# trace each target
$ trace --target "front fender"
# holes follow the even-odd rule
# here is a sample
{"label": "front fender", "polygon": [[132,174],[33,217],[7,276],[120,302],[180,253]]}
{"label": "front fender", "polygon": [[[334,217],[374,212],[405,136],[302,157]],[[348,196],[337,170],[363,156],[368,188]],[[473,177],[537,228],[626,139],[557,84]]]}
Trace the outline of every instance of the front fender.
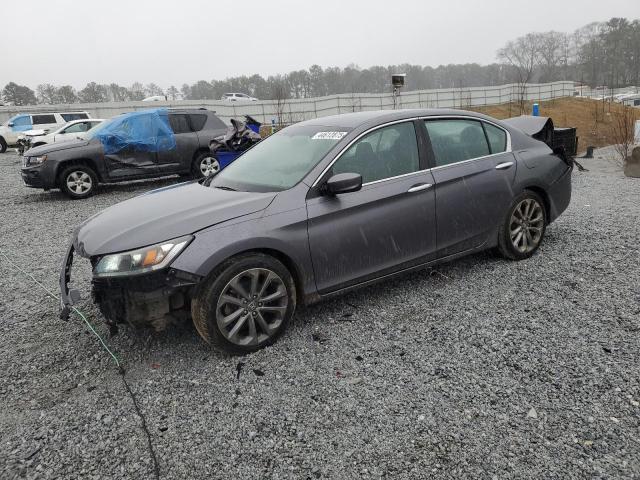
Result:
{"label": "front fender", "polygon": [[269,250],[277,252],[279,256],[284,256],[295,266],[296,271],[291,273],[297,277],[300,283],[299,287],[305,296],[316,294],[314,278],[308,243],[306,207],[303,207],[263,217],[262,212],[246,216],[239,219],[206,229],[195,234],[195,238],[187,248],[172,264],[173,268],[191,273],[206,278],[216,267],[229,258],[244,252],[255,250]]}

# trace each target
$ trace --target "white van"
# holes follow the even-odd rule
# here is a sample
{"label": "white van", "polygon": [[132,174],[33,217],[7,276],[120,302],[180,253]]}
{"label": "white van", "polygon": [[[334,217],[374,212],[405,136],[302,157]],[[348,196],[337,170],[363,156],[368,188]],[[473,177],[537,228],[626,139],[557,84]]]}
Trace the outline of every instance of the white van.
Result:
{"label": "white van", "polygon": [[92,118],[87,112],[46,112],[48,113],[19,114],[14,116],[0,126],[0,153],[4,153],[8,146],[16,146],[18,137],[23,132],[36,129],[49,131],[59,127],[73,120],[82,120]]}

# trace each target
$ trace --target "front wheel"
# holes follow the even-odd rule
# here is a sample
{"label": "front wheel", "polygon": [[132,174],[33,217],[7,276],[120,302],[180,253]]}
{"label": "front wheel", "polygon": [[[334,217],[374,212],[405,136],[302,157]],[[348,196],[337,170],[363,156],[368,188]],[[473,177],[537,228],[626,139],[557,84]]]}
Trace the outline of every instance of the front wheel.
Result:
{"label": "front wheel", "polygon": [[194,178],[198,179],[211,176],[217,174],[220,170],[220,165],[218,161],[211,153],[207,152],[203,152],[196,157],[193,163],[192,169],[192,173]]}
{"label": "front wheel", "polygon": [[527,190],[515,198],[499,231],[498,246],[499,252],[505,257],[512,260],[521,260],[531,257],[539,247],[543,239],[547,223],[547,214],[544,202],[540,196],[532,191]]}
{"label": "front wheel", "polygon": [[93,169],[83,165],[74,165],[67,168],[61,173],[59,182],[61,190],[68,196],[73,199],[79,199],[86,198],[93,194],[98,182],[97,177]]}
{"label": "front wheel", "polygon": [[286,328],[295,311],[296,303],[296,292],[294,280],[286,267],[278,260],[268,255],[256,253],[230,258],[211,274],[210,279],[199,288],[192,302],[192,316],[195,327],[201,337],[215,348],[233,354],[242,354],[255,351],[274,342]]}

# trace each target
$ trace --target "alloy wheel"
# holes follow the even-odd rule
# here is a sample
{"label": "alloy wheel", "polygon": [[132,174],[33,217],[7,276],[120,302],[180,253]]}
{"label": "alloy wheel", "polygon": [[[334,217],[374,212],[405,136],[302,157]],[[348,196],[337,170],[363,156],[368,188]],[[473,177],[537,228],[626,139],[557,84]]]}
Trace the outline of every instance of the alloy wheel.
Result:
{"label": "alloy wheel", "polygon": [[73,171],[67,176],[66,180],[66,184],[69,190],[74,193],[80,195],[87,193],[92,187],[93,183],[90,175],[83,171]]}
{"label": "alloy wheel", "polygon": [[517,205],[512,214],[509,225],[509,232],[511,241],[514,248],[522,253],[527,253],[533,251],[541,241],[544,228],[544,212],[542,207],[534,198],[526,198]]}
{"label": "alloy wheel", "polygon": [[276,334],[284,319],[287,311],[289,300],[287,290],[283,281],[275,272],[264,268],[251,268],[237,275],[224,287],[217,303],[216,312],[216,319],[219,330],[230,343],[244,346],[260,344]]}
{"label": "alloy wheel", "polygon": [[206,177],[216,173],[220,170],[220,166],[218,161],[213,157],[207,157],[203,158],[200,163],[200,170],[202,175]]}

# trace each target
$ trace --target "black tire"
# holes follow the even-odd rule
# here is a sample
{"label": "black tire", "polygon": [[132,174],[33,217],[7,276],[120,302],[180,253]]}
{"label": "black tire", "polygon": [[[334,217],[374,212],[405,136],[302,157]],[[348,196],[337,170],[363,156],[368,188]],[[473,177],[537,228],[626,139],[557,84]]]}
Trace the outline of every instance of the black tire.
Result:
{"label": "black tire", "polygon": [[[195,327],[202,338],[214,348],[230,354],[237,355],[253,352],[273,343],[287,327],[295,311],[296,305],[296,290],[295,283],[288,269],[278,260],[271,256],[259,253],[250,253],[230,258],[213,271],[207,280],[197,289],[191,304],[192,319]],[[249,272],[260,272],[266,286],[260,288],[259,280],[256,280],[255,289],[250,281],[251,275],[244,276]],[[248,295],[249,305],[231,284],[237,280],[240,286]],[[224,319],[234,317],[226,328],[220,326]],[[252,291],[260,290],[260,297],[250,295]],[[263,304],[260,300],[278,296],[280,296]],[[233,297],[232,304],[224,300]],[[276,276],[268,280],[272,273]],[[235,328],[236,333],[232,335]]]}
{"label": "black tire", "polygon": [[[58,184],[63,193],[72,199],[81,199],[86,198],[92,195],[96,189],[98,184],[98,179],[96,174],[93,169],[85,165],[71,165],[62,171],[58,178]],[[82,180],[83,186],[79,184],[77,189],[71,187],[70,183],[73,179],[74,177],[78,181]]]}
{"label": "black tire", "polygon": [[0,137],[0,153],[5,153],[7,149],[7,144],[4,138]]}
{"label": "black tire", "polygon": [[[207,159],[209,159],[216,173],[220,170],[220,166],[218,162],[214,157],[212,153],[204,151],[198,154],[194,160],[191,167],[192,176],[196,179],[204,178],[206,175],[203,170],[208,170],[203,167],[203,163],[207,162]],[[217,168],[214,167],[217,165]]]}
{"label": "black tire", "polygon": [[[530,257],[537,251],[543,240],[548,220],[548,216],[543,199],[536,192],[526,190],[514,199],[499,230],[498,237],[498,251],[504,257],[511,260],[522,260]],[[531,213],[527,216],[528,208]]]}

